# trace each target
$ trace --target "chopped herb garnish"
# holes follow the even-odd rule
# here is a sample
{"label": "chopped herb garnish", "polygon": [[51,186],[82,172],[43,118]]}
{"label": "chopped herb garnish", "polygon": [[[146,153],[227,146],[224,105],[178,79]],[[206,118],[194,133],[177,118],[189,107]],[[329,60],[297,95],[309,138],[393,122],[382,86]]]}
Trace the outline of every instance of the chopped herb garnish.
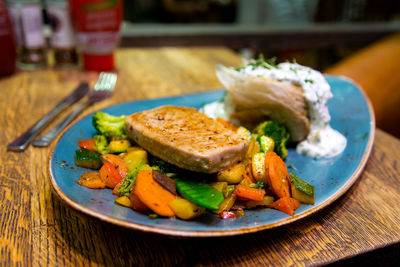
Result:
{"label": "chopped herb garnish", "polygon": [[151,219],[155,219],[160,217],[158,214],[152,213],[148,215],[148,218]]}
{"label": "chopped herb garnish", "polygon": [[136,177],[138,172],[139,172],[139,169],[135,169],[134,171],[128,173],[123,182],[123,183],[118,190],[120,196],[128,196],[129,198],[131,190],[136,181]]}
{"label": "chopped herb garnish", "polygon": [[305,79],[306,84],[307,83],[309,83],[313,84],[314,82],[314,80],[310,79]]}
{"label": "chopped herb garnish", "polygon": [[235,186],[233,185],[228,185],[224,191],[223,193],[224,197],[225,198],[226,198],[235,190]]}
{"label": "chopped herb garnish", "polygon": [[294,163],[290,162],[288,164],[288,168],[289,168],[297,172],[299,170],[292,164]]}
{"label": "chopped herb garnish", "polygon": [[365,133],[357,135],[357,138],[364,139],[366,139],[368,136],[368,132],[365,132]]}
{"label": "chopped herb garnish", "polygon": [[297,70],[299,69],[292,67],[290,67],[290,70],[294,72],[296,74],[297,74]]}
{"label": "chopped herb garnish", "polygon": [[245,66],[243,66],[236,68],[236,71],[239,71],[244,69],[248,66],[251,66],[253,70],[259,67],[262,67],[268,69],[279,68],[276,63],[276,58],[274,57],[269,59],[265,59],[263,55],[261,53],[259,57],[257,60],[252,60]]}
{"label": "chopped herb garnish", "polygon": [[261,181],[256,182],[258,183],[253,183],[248,185],[249,187],[259,189],[263,189],[264,187],[264,183]]}
{"label": "chopped herb garnish", "polygon": [[161,216],[157,214],[150,210],[148,210],[146,211],[143,212],[148,216],[149,219],[155,219],[161,217]]}

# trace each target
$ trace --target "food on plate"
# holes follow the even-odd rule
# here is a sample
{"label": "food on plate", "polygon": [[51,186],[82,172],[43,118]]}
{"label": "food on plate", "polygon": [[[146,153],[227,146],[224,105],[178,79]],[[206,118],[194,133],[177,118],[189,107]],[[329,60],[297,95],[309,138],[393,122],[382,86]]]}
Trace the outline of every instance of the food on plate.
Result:
{"label": "food on plate", "polygon": [[280,198],[268,206],[270,207],[281,211],[287,213],[287,214],[292,216],[294,215],[294,211],[301,205],[299,201],[297,199],[289,197],[284,197]]}
{"label": "food on plate", "polygon": [[134,194],[141,200],[143,204],[159,215],[169,217],[175,216],[174,212],[169,205],[168,205],[170,201],[174,200],[177,196],[172,193],[154,179],[154,175],[153,171],[149,170],[139,171],[136,178],[136,182],[134,190]]}
{"label": "food on plate", "polygon": [[92,120],[93,125],[99,133],[101,135],[105,137],[109,138],[113,137],[114,138],[126,139],[127,138],[125,130],[125,124],[126,116],[115,116],[102,112],[96,112],[93,117]]}
{"label": "food on plate", "polygon": [[244,125],[253,125],[267,118],[285,126],[290,133],[291,141],[298,142],[297,151],[302,154],[317,158],[334,156],[339,154],[346,148],[346,137],[330,127],[330,117],[326,102],[332,97],[329,85],[321,73],[308,67],[293,63],[287,62],[276,64],[261,57],[257,60],[251,60],[241,67],[235,69],[217,65],[217,77],[227,90],[227,95],[224,100],[208,104],[203,107],[203,112],[212,117],[221,117],[229,121],[235,121]]}
{"label": "food on plate", "polygon": [[215,173],[219,170],[228,167],[244,158],[248,147],[248,140],[237,134],[232,130],[195,109],[186,107],[167,106],[163,106],[154,109],[140,112],[128,116],[126,120],[126,129],[128,137],[135,141],[138,145],[148,151],[153,155],[169,163],[188,170],[207,173]]}
{"label": "food on plate", "polygon": [[314,197],[315,191],[313,186],[295,175],[294,173],[290,173],[289,175],[291,183],[291,192],[294,198],[295,198],[300,202],[305,204],[309,204],[313,205],[314,203]]}
{"label": "food on plate", "polygon": [[281,158],[285,159],[287,155],[287,150],[286,145],[291,135],[287,132],[286,128],[280,125],[273,121],[266,121],[259,124],[253,131],[260,145],[261,152],[275,151]]}
{"label": "food on plate", "polygon": [[[245,215],[245,209],[272,208],[294,216],[294,212],[302,204],[314,204],[314,188],[308,183],[292,173],[288,173],[287,167],[283,159],[287,155],[286,142],[291,138],[286,128],[272,121],[261,122],[252,132],[242,126],[237,126],[221,118],[214,120],[193,108],[164,106],[126,116],[115,116],[101,112],[94,113],[93,125],[98,131],[93,138],[80,140],[76,154],[76,164],[84,168],[99,169],[99,172],[85,171],[76,183],[80,185],[92,189],[110,188],[115,196],[115,203],[136,211],[149,214],[149,218],[164,217],[175,217],[185,220],[190,220],[209,212],[216,214],[223,219],[232,219]],[[122,119],[126,128],[120,128]]]}
{"label": "food on plate", "polygon": [[222,193],[215,188],[205,182],[197,181],[189,179],[184,179],[176,178],[176,184],[178,192],[187,199],[198,205],[206,208],[210,210],[218,210],[219,206],[222,202],[224,198],[223,197]]}
{"label": "food on plate", "polygon": [[199,216],[200,215],[204,213],[206,209],[195,204],[183,198],[177,198],[169,202],[169,205],[174,212],[178,218],[185,220],[189,220]]}
{"label": "food on plate", "polygon": [[91,169],[99,169],[102,164],[100,157],[100,155],[94,151],[93,151],[86,149],[75,150],[75,164],[78,166]]}
{"label": "food on plate", "polygon": [[274,194],[281,198],[284,197],[290,197],[291,194],[289,186],[289,177],[287,168],[284,162],[276,153],[272,152],[267,152],[265,155],[265,174],[267,183]]}
{"label": "food on plate", "polygon": [[84,172],[86,173],[82,174],[77,183],[83,186],[93,189],[101,189],[106,188],[106,185],[101,178],[99,173],[95,172]]}
{"label": "food on plate", "polygon": [[306,102],[303,96],[302,90],[300,86],[289,83],[283,83],[274,79],[257,76],[251,76],[249,71],[249,74],[219,65],[217,67],[217,76],[222,84],[227,88],[228,98],[234,107],[229,115],[229,120],[238,121],[251,128],[267,117],[287,127],[291,134],[292,141],[300,141],[305,139],[310,130],[310,123],[307,114]]}

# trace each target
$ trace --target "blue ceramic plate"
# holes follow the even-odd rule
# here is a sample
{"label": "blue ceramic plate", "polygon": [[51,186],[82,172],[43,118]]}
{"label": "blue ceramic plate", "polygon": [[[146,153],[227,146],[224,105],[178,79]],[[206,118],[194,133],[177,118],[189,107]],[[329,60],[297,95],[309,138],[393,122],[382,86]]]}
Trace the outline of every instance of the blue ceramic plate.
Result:
{"label": "blue ceramic plate", "polygon": [[[87,116],[70,127],[59,139],[50,156],[49,165],[51,184],[62,200],[75,209],[104,221],[129,228],[168,235],[200,237],[238,235],[273,228],[293,222],[310,215],[330,204],[346,192],[359,176],[366,162],[371,150],[374,137],[375,123],[372,108],[363,92],[353,83],[347,79],[339,77],[327,76],[327,80],[331,86],[334,97],[330,100],[328,105],[332,119],[331,125],[346,136],[348,141],[345,151],[340,155],[332,158],[316,160],[296,153],[295,148],[291,148],[286,161],[295,173],[315,186],[316,201],[314,205],[303,205],[295,212],[295,216],[291,217],[281,212],[266,208],[246,211],[246,215],[235,219],[222,220],[217,215],[208,213],[192,221],[164,218],[150,219],[144,214],[114,204],[115,197],[110,189],[94,190],[80,186],[76,182],[85,169],[76,167],[74,163],[74,153],[77,148],[78,140],[91,137],[96,133],[91,123],[92,115]],[[108,107],[102,111],[116,115],[125,115],[167,104],[199,108],[204,104],[221,98],[223,91],[210,92],[167,98],[131,102]]]}

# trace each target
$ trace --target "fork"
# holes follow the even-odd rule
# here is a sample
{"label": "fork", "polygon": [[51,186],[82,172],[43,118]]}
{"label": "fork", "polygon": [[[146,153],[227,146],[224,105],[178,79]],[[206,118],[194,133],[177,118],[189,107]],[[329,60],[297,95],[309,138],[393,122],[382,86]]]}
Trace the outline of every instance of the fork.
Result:
{"label": "fork", "polygon": [[115,86],[117,78],[117,75],[114,73],[101,72],[98,79],[95,84],[93,91],[89,95],[87,101],[83,102],[78,105],[58,124],[38,139],[33,142],[33,145],[39,147],[45,147],[49,145],[54,139],[57,136],[80,114],[83,110],[96,102],[103,100],[111,96]]}

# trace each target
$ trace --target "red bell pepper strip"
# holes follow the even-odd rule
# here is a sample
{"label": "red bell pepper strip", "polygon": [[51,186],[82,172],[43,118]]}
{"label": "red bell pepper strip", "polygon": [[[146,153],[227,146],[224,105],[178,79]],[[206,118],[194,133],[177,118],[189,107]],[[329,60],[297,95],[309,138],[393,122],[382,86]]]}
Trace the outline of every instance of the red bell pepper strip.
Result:
{"label": "red bell pepper strip", "polygon": [[117,169],[113,164],[107,162],[103,164],[103,165],[99,171],[100,176],[102,181],[106,184],[106,186],[110,188],[114,188],[122,179],[122,177]]}
{"label": "red bell pepper strip", "polygon": [[219,214],[220,218],[223,219],[228,219],[237,218],[237,216],[234,212],[228,211],[224,211],[220,213]]}
{"label": "red bell pepper strip", "polygon": [[97,152],[96,151],[94,140],[94,138],[90,138],[92,139],[85,139],[79,140],[78,146],[83,149],[85,149],[93,151]]}

